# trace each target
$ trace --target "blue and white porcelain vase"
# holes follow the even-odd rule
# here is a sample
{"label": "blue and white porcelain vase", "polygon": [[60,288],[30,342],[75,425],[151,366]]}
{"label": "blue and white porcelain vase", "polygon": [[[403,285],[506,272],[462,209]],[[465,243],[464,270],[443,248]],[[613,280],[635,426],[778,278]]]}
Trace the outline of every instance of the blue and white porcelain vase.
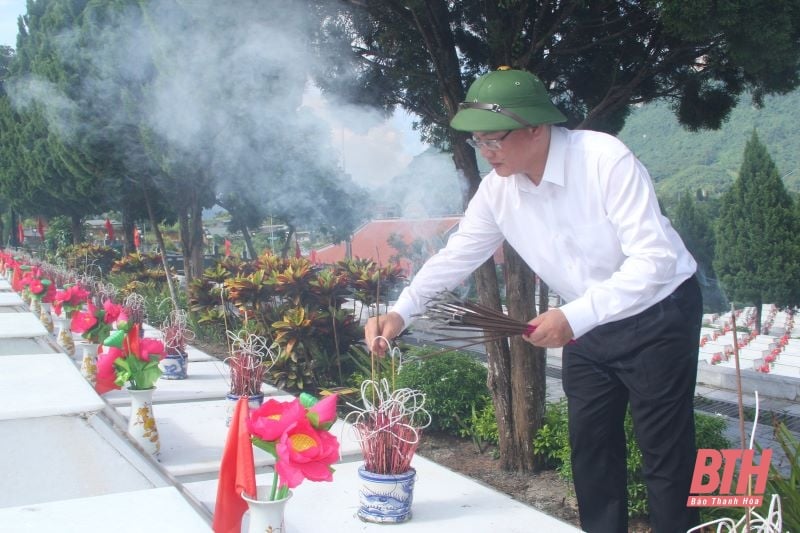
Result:
{"label": "blue and white porcelain vase", "polygon": [[358,474],[362,482],[359,492],[359,508],[356,514],[362,521],[376,523],[401,523],[411,519],[411,507],[413,500],[413,491],[416,474],[416,470],[412,468],[402,474],[379,474],[367,471],[363,465],[359,467]]}
{"label": "blue and white porcelain vase", "polygon": [[[236,404],[241,396],[230,393],[226,395],[227,402],[226,409],[225,426],[229,427],[233,416]],[[249,396],[248,401],[248,406],[251,411],[257,409],[262,405],[264,397],[263,392],[255,395]]]}
{"label": "blue and white porcelain vase", "polygon": [[188,355],[184,353],[172,354],[168,353],[160,362],[159,365],[162,371],[161,379],[172,380],[182,380],[187,378],[188,366]]}

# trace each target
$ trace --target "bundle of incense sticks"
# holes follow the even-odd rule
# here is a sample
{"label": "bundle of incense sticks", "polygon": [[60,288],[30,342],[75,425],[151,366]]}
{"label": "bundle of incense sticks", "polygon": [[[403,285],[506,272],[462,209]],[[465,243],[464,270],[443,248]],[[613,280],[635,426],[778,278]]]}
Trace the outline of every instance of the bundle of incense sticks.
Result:
{"label": "bundle of incense sticks", "polygon": [[425,315],[437,324],[433,329],[438,331],[467,332],[474,332],[476,335],[446,335],[433,340],[456,342],[462,343],[456,349],[494,341],[517,335],[528,335],[534,331],[536,327],[512,318],[499,311],[471,302],[463,300],[448,292],[440,295],[433,299],[427,308]]}

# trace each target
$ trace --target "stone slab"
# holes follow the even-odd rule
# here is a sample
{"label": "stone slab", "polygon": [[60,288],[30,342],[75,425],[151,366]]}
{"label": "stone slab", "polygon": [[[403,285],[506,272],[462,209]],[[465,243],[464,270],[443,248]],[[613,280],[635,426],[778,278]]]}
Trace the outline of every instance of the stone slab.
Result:
{"label": "stone slab", "polygon": [[13,338],[28,338],[48,335],[48,332],[39,319],[29,312],[24,312],[20,313],[4,313],[0,314],[0,339]]}
{"label": "stone slab", "polygon": [[[161,447],[159,462],[172,475],[178,477],[218,472],[221,458],[228,431],[225,421],[230,403],[225,400],[177,403],[166,403],[153,406],[154,414],[158,428]],[[340,439],[340,456],[345,457],[360,456],[360,447],[352,430],[341,421],[337,421],[330,431]],[[255,465],[260,468],[274,463],[274,457],[259,449],[254,449]],[[117,409],[127,421],[130,413],[129,407],[122,406]],[[275,397],[280,400],[289,400],[294,397],[288,395]]]}
{"label": "stone slab", "polygon": [[212,531],[209,525],[178,491],[175,487],[158,488],[46,503],[39,503],[0,509],[0,520],[4,531],[19,533],[51,531],[82,533],[104,533],[110,531],[117,533],[140,533],[144,531],[160,531],[174,533],[199,533]]}
{"label": "stone slab", "polygon": [[[153,397],[154,404],[169,402],[184,402],[206,400],[223,400],[230,389],[228,381],[229,372],[226,366],[221,361],[202,361],[196,362],[189,360],[187,379],[181,380],[174,380],[158,379]],[[125,390],[117,390],[106,393],[104,397],[109,403],[115,406],[130,405],[130,397]],[[262,390],[266,396],[285,394],[270,385],[264,384]]]}
{"label": "stone slab", "polygon": [[0,292],[0,306],[17,306],[24,305],[24,301],[22,299],[17,293],[13,292]]}
{"label": "stone slab", "polygon": [[[580,530],[475,481],[438,465],[418,455],[411,464],[417,469],[411,520],[395,527],[407,533],[478,532],[527,533],[538,531],[552,533],[575,532]],[[296,488],[286,507],[286,530],[295,533],[309,533],[321,531],[328,533],[383,532],[390,526],[363,522],[355,515],[358,509],[360,481],[357,472],[361,461],[334,464],[333,482],[304,482]],[[213,513],[216,496],[217,480],[187,483],[183,486]],[[272,482],[272,474],[266,473],[257,475],[257,483],[266,485]]]}
{"label": "stone slab", "polygon": [[0,357],[0,420],[38,417],[101,411],[106,405],[79,372],[68,356],[62,353],[31,355],[12,355]]}
{"label": "stone slab", "polygon": [[[20,506],[60,500],[68,500],[117,492],[146,489],[167,484],[158,481],[155,470],[142,460],[130,443],[97,415],[87,418],[78,416],[56,416],[22,419],[0,420],[0,469],[4,489],[0,491],[0,507]],[[4,515],[0,520],[0,531],[20,531],[9,527]],[[116,522],[111,520],[107,525],[111,530]]]}

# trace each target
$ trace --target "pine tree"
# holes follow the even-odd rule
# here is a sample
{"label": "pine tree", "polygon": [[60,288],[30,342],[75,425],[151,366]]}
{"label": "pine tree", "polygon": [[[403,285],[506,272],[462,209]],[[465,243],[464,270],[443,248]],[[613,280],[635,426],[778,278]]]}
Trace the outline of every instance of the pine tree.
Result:
{"label": "pine tree", "polygon": [[714,265],[721,284],[730,300],[745,305],[755,305],[757,312],[757,324],[760,328],[762,302],[768,302],[783,306],[794,306],[800,303],[800,227],[791,197],[787,192],[777,168],[755,130],[745,148],[743,161],[738,177],[729,191],[723,196],[716,234],[717,242]]}
{"label": "pine tree", "polygon": [[714,253],[716,244],[713,229],[706,209],[702,209],[687,190],[680,198],[673,217],[673,225],[681,236],[687,248],[698,263],[697,271],[702,290],[705,310],[716,311],[722,310],[725,303],[720,291],[713,265]]}

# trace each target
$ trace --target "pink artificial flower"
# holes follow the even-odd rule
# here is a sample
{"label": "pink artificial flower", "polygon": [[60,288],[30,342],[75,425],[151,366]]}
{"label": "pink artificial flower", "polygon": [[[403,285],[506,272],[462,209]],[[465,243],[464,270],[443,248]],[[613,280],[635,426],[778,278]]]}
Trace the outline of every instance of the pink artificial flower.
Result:
{"label": "pink artificial flower", "polygon": [[305,478],[314,481],[333,481],[331,464],[339,460],[339,444],[337,439],[327,431],[315,429],[306,418],[299,420],[285,431],[276,446],[278,457],[275,468],[283,484],[291,488],[298,486]]}
{"label": "pink artificial flower", "polygon": [[158,356],[159,360],[163,359],[165,356],[165,349],[164,345],[160,340],[149,338],[141,338],[139,341],[139,350],[138,357],[144,361],[150,362],[150,356],[154,355]]}
{"label": "pink artificial flower", "polygon": [[105,311],[104,322],[108,324],[112,324],[113,322],[117,321],[124,308],[120,305],[114,303],[111,299],[106,299],[103,303],[103,307]]}
{"label": "pink artificial flower", "polygon": [[247,422],[248,430],[250,434],[268,442],[276,442],[284,433],[289,426],[298,421],[305,419],[305,409],[297,398],[288,402],[269,399],[256,410],[251,412]]}
{"label": "pink artificial flower", "polygon": [[339,395],[333,394],[323,398],[313,406],[309,408],[309,412],[318,414],[318,419],[316,423],[312,420],[312,424],[316,427],[328,427],[336,421],[337,417],[336,406]]}
{"label": "pink artificial flower", "polygon": [[90,301],[87,305],[87,312],[77,311],[73,314],[70,325],[70,330],[76,333],[82,334],[90,330],[96,326],[99,321],[95,315],[96,308]]}
{"label": "pink artificial flower", "polygon": [[68,297],[66,302],[75,307],[79,306],[85,302],[86,302],[90,294],[88,290],[82,288],[81,286],[76,284],[71,286],[66,290]]}
{"label": "pink artificial flower", "polygon": [[122,388],[115,384],[116,376],[116,370],[114,365],[115,359],[126,356],[119,348],[109,347],[107,351],[99,356],[97,362],[97,369],[95,389],[98,394],[103,394],[112,390],[116,390]]}

